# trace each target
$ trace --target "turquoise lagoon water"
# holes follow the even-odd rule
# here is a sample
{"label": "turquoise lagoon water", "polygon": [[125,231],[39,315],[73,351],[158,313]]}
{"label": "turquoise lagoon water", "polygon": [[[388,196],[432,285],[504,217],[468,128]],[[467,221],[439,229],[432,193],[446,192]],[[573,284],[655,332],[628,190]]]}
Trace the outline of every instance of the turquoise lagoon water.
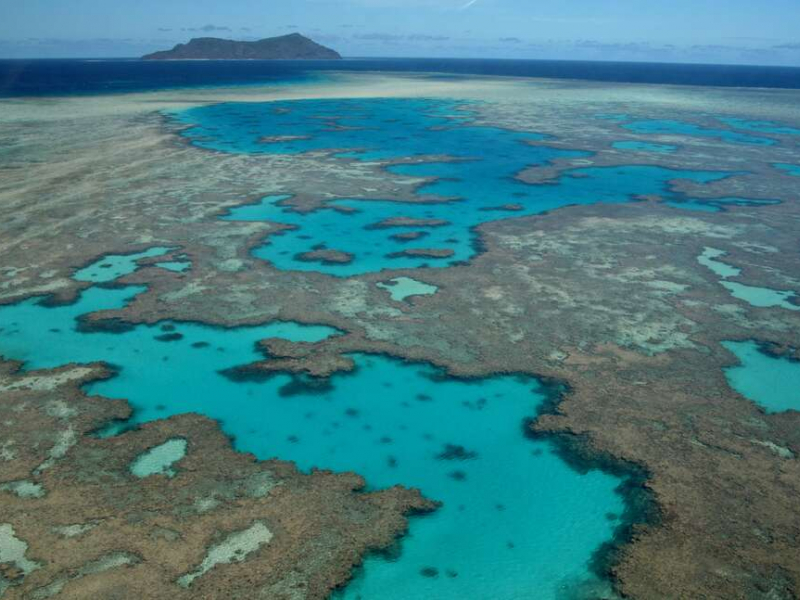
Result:
{"label": "turquoise lagoon water", "polygon": [[[622,125],[625,129],[645,134],[687,135],[687,136],[720,138],[725,141],[734,143],[764,145],[776,145],[776,140],[749,135],[727,129],[713,129],[675,120],[664,120],[640,120]],[[728,117],[716,117],[716,120],[731,128],[752,132],[785,135],[800,135],[800,129],[779,124],[774,122]],[[623,113],[616,115],[596,115],[597,118],[620,121],[627,121],[631,118]]]}
{"label": "turquoise lagoon water", "polygon": [[[627,167],[575,169],[553,186],[538,186],[528,195],[536,197],[532,204],[525,205],[525,198],[518,195],[504,198],[487,189],[485,197],[478,197],[481,183],[471,186],[464,182],[445,179],[429,185],[423,191],[445,195],[461,191],[472,194],[470,201],[429,204],[402,204],[395,202],[359,200],[332,200],[324,208],[309,214],[301,214],[280,205],[290,196],[268,196],[259,203],[234,208],[223,219],[243,221],[270,221],[293,225],[297,228],[271,237],[264,245],[255,249],[253,254],[284,270],[323,272],[339,276],[350,276],[390,269],[429,267],[445,267],[471,259],[476,254],[474,226],[496,219],[487,209],[507,201],[520,202],[526,208],[513,212],[514,216],[536,214],[572,204],[616,203],[631,201],[633,195],[661,195],[674,207],[717,211],[724,205],[753,203],[744,198],[694,199],[669,190],[668,181],[685,178],[702,184],[728,177],[729,173],[674,170],[648,166],[625,166]],[[304,262],[298,255],[322,247],[343,251],[356,257],[350,264],[324,264]],[[446,223],[425,227],[376,227],[380,222],[396,217],[442,221]],[[439,259],[396,255],[410,248],[446,248],[453,252],[451,257]],[[423,167],[446,171],[452,164],[393,167],[389,169],[418,175]],[[425,236],[413,242],[398,240],[392,236],[403,231],[423,231]],[[533,189],[508,178],[506,185]],[[355,212],[342,212],[333,207],[351,209]]]}
{"label": "turquoise lagoon water", "polygon": [[637,141],[620,141],[612,143],[612,147],[619,150],[638,152],[646,152],[663,153],[667,154],[675,152],[678,148],[674,145],[660,144]]}
{"label": "turquoise lagoon water", "polygon": [[724,346],[736,355],[741,364],[726,369],[726,375],[732,387],[744,396],[762,406],[769,412],[780,412],[788,410],[800,410],[800,363],[786,358],[779,358],[770,356],[760,350],[759,344],[753,341],[743,342],[723,342]]}
{"label": "turquoise lagoon water", "polygon": [[784,135],[800,135],[800,129],[783,125],[769,121],[752,120],[739,118],[718,117],[719,121],[733,128],[765,133]]}
{"label": "turquoise lagoon water", "polygon": [[433,295],[438,291],[438,287],[407,277],[398,277],[385,282],[380,282],[376,284],[379,288],[386,290],[394,301],[401,302],[411,297]]}
{"label": "turquoise lagoon water", "polygon": [[762,308],[779,307],[787,310],[800,311],[800,304],[796,304],[791,301],[795,298],[795,292],[786,290],[778,290],[742,284],[738,282],[722,281],[721,284],[728,289],[733,297],[744,301],[752,306]]}
{"label": "turquoise lagoon water", "polygon": [[728,264],[718,259],[728,254],[722,250],[709,247],[705,247],[703,252],[697,259],[700,264],[711,270],[722,279],[739,276],[742,272],[739,268]]}
{"label": "turquoise lagoon water", "polygon": [[[316,341],[338,333],[331,328],[287,323],[228,329],[178,321],[116,328],[116,332],[82,326],[81,316],[94,311],[122,307],[145,287],[89,287],[74,304],[46,307],[34,299],[0,308],[0,355],[25,361],[25,369],[51,368],[70,363],[108,362],[117,370],[114,378],[87,386],[88,393],[129,400],[134,409],[133,424],[181,413],[198,412],[219,420],[239,450],[251,452],[263,459],[274,457],[295,461],[302,470],[318,467],[363,473],[372,489],[399,484],[419,487],[426,495],[445,503],[434,515],[411,519],[411,530],[398,557],[373,556],[339,599],[404,600],[411,598],[516,600],[557,598],[577,584],[606,585],[594,579],[589,564],[594,551],[611,538],[625,507],[617,478],[594,470],[582,475],[568,467],[548,443],[524,436],[524,421],[534,415],[546,394],[535,379],[507,376],[471,381],[449,378],[430,366],[406,363],[381,356],[355,355],[356,372],[331,378],[327,385],[312,385],[282,373],[257,381],[226,376],[225,371],[263,358],[254,345],[262,338],[281,337],[298,341]],[[176,439],[135,461],[131,471],[139,477],[159,472],[179,478],[183,443]]]}
{"label": "turquoise lagoon water", "polygon": [[78,270],[73,276],[78,281],[98,283],[110,282],[136,271],[138,267],[138,261],[148,258],[152,258],[165,255],[175,248],[155,246],[137,253],[123,254],[117,255],[113,254],[107,255],[101,260],[96,261]]}
{"label": "turquoise lagoon water", "polygon": [[[533,185],[517,180],[514,176],[527,167],[547,164],[554,159],[587,156],[579,152],[530,145],[545,138],[541,135],[470,125],[470,112],[459,111],[460,104],[444,100],[375,99],[369,100],[317,100],[253,104],[229,103],[196,108],[173,114],[181,123],[194,125],[182,133],[198,146],[220,152],[294,154],[315,150],[335,150],[341,155],[364,161],[389,161],[434,154],[455,157],[458,162],[430,162],[388,166],[388,174],[437,178],[416,191],[457,200],[420,204],[358,199],[335,199],[311,214],[300,214],[280,205],[288,196],[268,196],[259,203],[235,208],[224,218],[232,220],[271,221],[293,225],[294,229],[275,235],[252,253],[284,270],[317,271],[339,276],[349,276],[395,268],[445,267],[470,259],[476,252],[475,226],[498,218],[497,206],[512,203],[523,206],[514,216],[536,214],[572,204],[615,203],[631,201],[636,195],[660,195],[677,207],[719,209],[720,205],[751,202],[741,198],[703,200],[690,198],[670,189],[670,181],[685,178],[703,185],[735,174],[715,171],[674,170],[651,166],[629,166],[573,169],[552,183]],[[321,248],[343,251],[355,256],[349,264],[322,264],[303,261],[298,255]],[[380,227],[382,221],[395,217],[436,220],[435,227]],[[452,256],[437,258],[403,255],[405,249],[450,249]],[[424,236],[414,241],[396,239],[395,233],[418,230]]]}
{"label": "turquoise lagoon water", "polygon": [[800,165],[787,164],[783,163],[778,163],[773,166],[789,173],[791,175],[800,177]]}
{"label": "turquoise lagoon water", "polygon": [[155,263],[154,266],[160,268],[174,272],[182,273],[188,271],[191,267],[191,262],[187,261],[167,261],[165,262]]}

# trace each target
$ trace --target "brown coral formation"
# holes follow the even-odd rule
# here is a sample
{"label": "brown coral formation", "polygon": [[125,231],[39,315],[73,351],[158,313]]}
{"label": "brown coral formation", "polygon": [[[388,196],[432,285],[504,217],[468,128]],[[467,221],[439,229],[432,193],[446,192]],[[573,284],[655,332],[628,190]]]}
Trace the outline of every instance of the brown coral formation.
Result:
{"label": "brown coral formation", "polygon": [[523,205],[515,203],[507,203],[494,207],[487,207],[481,210],[492,212],[492,211],[497,211],[516,212],[524,209]]}
{"label": "brown coral formation", "polygon": [[452,249],[442,248],[413,248],[389,254],[387,258],[404,258],[408,257],[413,258],[420,258],[443,259],[452,257],[455,253]]}
{"label": "brown coral formation", "polygon": [[353,255],[346,252],[330,249],[317,249],[297,255],[296,259],[306,262],[314,262],[326,265],[346,265],[353,261]]}
{"label": "brown coral formation", "polygon": [[408,217],[394,217],[383,220],[368,227],[371,229],[383,229],[403,227],[441,227],[449,224],[449,222],[441,219],[420,219]]}
{"label": "brown coral formation", "polygon": [[398,241],[404,242],[413,241],[425,237],[429,233],[423,231],[414,231],[410,232],[403,232],[391,235],[391,239]]}

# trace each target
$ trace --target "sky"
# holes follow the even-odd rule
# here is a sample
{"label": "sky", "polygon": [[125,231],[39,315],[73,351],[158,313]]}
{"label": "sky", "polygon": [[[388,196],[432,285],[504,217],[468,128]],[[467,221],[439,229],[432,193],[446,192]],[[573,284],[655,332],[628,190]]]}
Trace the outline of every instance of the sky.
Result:
{"label": "sky", "polygon": [[0,0],[0,58],[83,57],[134,57],[203,36],[248,40],[299,32],[350,57],[462,57],[699,62],[730,64],[800,65],[800,0],[563,0],[545,3],[534,0]]}

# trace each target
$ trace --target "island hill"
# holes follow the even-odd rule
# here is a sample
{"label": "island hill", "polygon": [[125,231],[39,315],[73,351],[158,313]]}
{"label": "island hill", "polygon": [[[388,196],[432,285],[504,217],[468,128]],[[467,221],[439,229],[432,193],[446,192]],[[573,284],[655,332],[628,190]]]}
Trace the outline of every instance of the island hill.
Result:
{"label": "island hill", "polygon": [[195,38],[184,44],[178,44],[171,50],[155,52],[144,56],[143,60],[176,60],[199,59],[230,60],[327,59],[342,59],[338,52],[323,46],[300,34],[295,33],[283,36],[263,39],[256,41],[238,41],[207,37],[203,38]]}

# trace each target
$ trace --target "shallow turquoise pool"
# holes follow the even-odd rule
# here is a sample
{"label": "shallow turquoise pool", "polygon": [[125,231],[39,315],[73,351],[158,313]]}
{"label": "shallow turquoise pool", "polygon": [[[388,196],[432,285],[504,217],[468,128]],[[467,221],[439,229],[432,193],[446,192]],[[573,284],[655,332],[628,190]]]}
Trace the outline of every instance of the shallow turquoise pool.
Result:
{"label": "shallow turquoise pool", "polygon": [[800,177],[800,165],[787,164],[783,163],[779,163],[774,165],[775,167],[787,172],[791,175]]}
{"label": "shallow turquoise pool", "polygon": [[785,135],[800,135],[800,129],[784,125],[770,121],[745,119],[741,118],[722,117],[718,117],[719,121],[733,128],[757,132]]}
{"label": "shallow turquoise pool", "polygon": [[134,272],[138,267],[138,260],[162,256],[170,252],[173,248],[154,246],[143,251],[126,254],[113,254],[107,255],[101,260],[95,261],[78,270],[73,277],[79,281],[97,283],[107,283]]}
{"label": "shallow turquoise pool", "polygon": [[726,374],[731,386],[744,396],[762,406],[769,412],[780,412],[788,410],[800,410],[800,362],[784,358],[773,357],[761,351],[757,342],[752,341],[724,342],[724,346],[736,355],[741,364],[726,369]]}
{"label": "shallow turquoise pool", "polygon": [[714,248],[706,247],[701,255],[697,257],[698,262],[711,270],[720,277],[720,284],[728,290],[734,298],[742,300],[755,307],[766,308],[776,307],[793,311],[800,311],[800,305],[797,301],[795,292],[790,290],[779,290],[768,288],[748,285],[738,282],[728,280],[732,277],[738,277],[741,273],[741,269],[727,264],[719,258],[726,256],[726,252]]}

